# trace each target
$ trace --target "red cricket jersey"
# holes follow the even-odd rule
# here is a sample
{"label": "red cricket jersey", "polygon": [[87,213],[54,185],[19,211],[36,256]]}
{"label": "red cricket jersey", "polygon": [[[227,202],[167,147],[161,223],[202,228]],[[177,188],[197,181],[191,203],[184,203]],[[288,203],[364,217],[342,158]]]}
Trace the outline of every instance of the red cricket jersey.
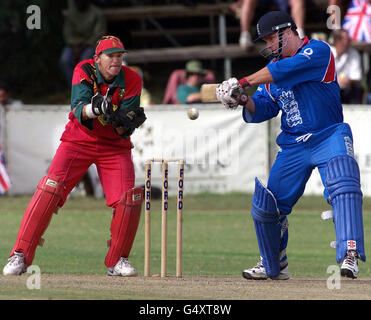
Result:
{"label": "red cricket jersey", "polygon": [[105,95],[109,85],[112,85],[118,88],[113,95],[112,100],[114,110],[118,108],[140,107],[140,97],[142,86],[142,79],[136,72],[125,66],[122,69],[111,84],[106,83],[93,59],[81,61],[75,68],[72,81],[71,102],[71,111],[69,115],[70,120],[67,124],[64,132],[60,140],[84,145],[91,144],[100,144],[120,148],[133,148],[130,138],[132,131],[124,138],[116,134],[113,127],[104,121],[102,115],[94,119],[82,120],[82,110],[83,106],[90,103],[92,96],[98,92]]}

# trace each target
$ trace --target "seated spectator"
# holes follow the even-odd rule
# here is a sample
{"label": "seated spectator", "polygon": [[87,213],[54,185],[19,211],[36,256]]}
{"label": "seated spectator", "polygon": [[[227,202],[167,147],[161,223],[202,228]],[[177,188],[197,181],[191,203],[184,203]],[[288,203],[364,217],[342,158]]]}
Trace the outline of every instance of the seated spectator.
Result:
{"label": "seated spectator", "polygon": [[361,56],[358,51],[350,47],[351,41],[349,36],[346,30],[340,29],[334,31],[332,36],[333,38],[333,45],[331,49],[334,56],[338,82],[341,90],[340,91],[342,102],[346,104],[358,104],[362,103],[363,97],[363,89],[361,86],[362,73]]}
{"label": "seated spectator", "polygon": [[202,78],[206,75],[206,70],[203,69],[200,61],[192,60],[186,63],[186,83],[181,85],[177,87],[177,103],[182,104],[201,103],[201,98],[200,87],[202,83]]}
{"label": "seated spectator", "polygon": [[[177,69],[172,72],[168,80],[163,101],[163,104],[174,104],[178,103],[177,100],[177,90],[178,86],[186,83],[187,79],[186,75],[187,73],[186,69]],[[210,70],[204,70],[207,72],[201,78],[202,83],[215,83],[215,77],[214,73]],[[192,61],[192,60],[187,63],[188,66],[188,63]]]}
{"label": "seated spectator", "polygon": [[297,26],[297,31],[302,39],[305,35],[304,29],[305,17],[305,4],[304,0],[259,0],[261,1],[253,0],[239,0],[231,6],[232,10],[236,10],[240,7],[240,34],[239,43],[241,48],[247,49],[252,47],[253,45],[250,28],[251,28],[257,7],[258,6],[260,10],[266,11],[270,9],[269,6],[274,4],[278,10],[287,12],[290,5],[291,9],[291,15]]}
{"label": "seated spectator", "polygon": [[94,54],[95,43],[101,36],[107,33],[106,19],[100,9],[89,1],[91,0],[69,0],[68,3],[69,4],[63,27],[63,34],[65,45],[60,58],[60,66],[64,76],[68,84],[71,85],[73,72],[74,68],[79,61],[92,58]]}

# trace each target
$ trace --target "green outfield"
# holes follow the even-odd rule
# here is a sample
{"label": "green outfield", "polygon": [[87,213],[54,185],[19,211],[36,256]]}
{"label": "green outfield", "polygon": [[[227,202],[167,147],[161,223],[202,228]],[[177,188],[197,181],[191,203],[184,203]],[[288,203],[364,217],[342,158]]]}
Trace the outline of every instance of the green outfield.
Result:
{"label": "green outfield", "polygon": [[[259,257],[255,233],[250,213],[251,196],[239,193],[221,195],[209,194],[189,195],[185,197],[183,215],[183,273],[185,277],[201,277],[241,278],[241,270],[254,265]],[[106,241],[109,237],[109,229],[112,209],[105,207],[105,201],[79,196],[68,200],[64,207],[54,216],[48,229],[44,236],[46,244],[37,250],[34,265],[39,265],[42,275],[98,276],[104,276],[106,271],[104,260],[107,250]],[[321,212],[330,209],[322,197],[304,197],[298,203],[289,217],[289,239],[288,254],[290,266],[290,274],[292,278],[328,278],[327,267],[335,264],[335,250],[328,245],[335,238],[333,221],[323,221],[320,216]],[[0,204],[0,264],[1,270],[7,261],[8,254],[14,243],[20,222],[30,196],[20,197],[0,197]],[[152,220],[152,274],[160,274],[161,200],[153,201]],[[175,251],[176,221],[175,198],[171,198],[169,203],[168,242],[168,275],[175,275]],[[139,276],[143,276],[144,260],[144,215],[142,215],[137,236],[129,259],[139,272]],[[364,199],[364,221],[366,254],[370,258],[371,204],[370,199]],[[16,286],[12,289],[8,281],[0,290],[0,299],[21,297],[25,289]],[[360,263],[360,279],[371,277],[371,270],[368,263]],[[62,298],[80,298],[75,290],[69,295],[68,290],[54,296]],[[110,298],[109,295],[102,298]]]}

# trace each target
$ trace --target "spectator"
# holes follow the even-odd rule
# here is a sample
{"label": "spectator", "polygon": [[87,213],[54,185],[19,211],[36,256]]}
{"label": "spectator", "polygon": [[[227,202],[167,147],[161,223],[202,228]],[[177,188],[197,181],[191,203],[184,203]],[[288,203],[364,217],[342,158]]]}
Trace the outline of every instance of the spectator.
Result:
{"label": "spectator", "polygon": [[107,31],[106,20],[100,9],[96,5],[91,4],[89,0],[68,0],[68,8],[65,19],[63,29],[63,33],[65,45],[60,58],[60,65],[64,76],[68,84],[71,85],[72,81],[72,76],[75,65],[82,60],[91,59],[94,54],[94,49],[96,41]]}
{"label": "spectator", "polygon": [[344,9],[344,0],[329,0],[327,6],[327,7],[335,5],[339,7],[340,9],[342,13]]}
{"label": "spectator", "polygon": [[[178,103],[177,100],[177,90],[178,86],[186,83],[187,78],[186,77],[186,73],[187,75],[186,69],[175,69],[171,74],[168,80],[163,101],[163,104],[174,104]],[[202,77],[202,83],[214,83],[216,82],[214,73],[210,70],[206,70],[206,74]]]}
{"label": "spectator", "polygon": [[200,87],[202,82],[202,78],[205,76],[206,72],[202,67],[201,61],[196,60],[192,60],[186,63],[186,83],[178,86],[177,91],[177,102],[181,104],[185,104],[196,103],[201,102],[201,98]]}
{"label": "spectator", "polygon": [[335,58],[335,64],[340,91],[342,102],[346,104],[358,104],[362,103],[363,97],[363,89],[361,85],[362,74],[361,57],[357,50],[350,48],[351,40],[346,30],[340,29],[334,31],[332,36],[334,44],[331,48],[333,54]]}
{"label": "spectator", "polygon": [[259,3],[259,9],[266,10],[272,3],[281,11],[287,12],[290,5],[291,9],[291,14],[295,23],[297,27],[297,31],[300,37],[300,38],[304,38],[305,34],[304,30],[305,16],[305,4],[304,0],[259,0],[261,1],[253,0],[239,0],[235,4],[231,6],[232,10],[237,10],[238,6],[241,8],[240,19],[240,36],[239,41],[240,47],[247,49],[253,46],[250,30],[254,17],[256,8]]}

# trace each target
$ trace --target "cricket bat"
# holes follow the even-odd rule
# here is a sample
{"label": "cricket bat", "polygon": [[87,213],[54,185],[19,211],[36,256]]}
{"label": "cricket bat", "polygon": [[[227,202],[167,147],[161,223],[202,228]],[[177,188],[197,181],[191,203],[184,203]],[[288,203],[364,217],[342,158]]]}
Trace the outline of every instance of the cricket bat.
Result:
{"label": "cricket bat", "polygon": [[[219,84],[203,84],[201,87],[200,91],[201,95],[201,101],[205,103],[219,102],[219,101],[216,97],[216,88],[217,88]],[[247,102],[249,94],[248,93],[249,86],[245,86],[247,87],[244,87],[242,92],[238,90],[232,91],[232,97],[233,97],[242,105],[243,105]]]}
{"label": "cricket bat", "polygon": [[219,102],[216,97],[216,88],[217,88],[219,84],[203,84],[201,87],[200,91],[201,95],[201,101],[207,103],[215,102]]}

